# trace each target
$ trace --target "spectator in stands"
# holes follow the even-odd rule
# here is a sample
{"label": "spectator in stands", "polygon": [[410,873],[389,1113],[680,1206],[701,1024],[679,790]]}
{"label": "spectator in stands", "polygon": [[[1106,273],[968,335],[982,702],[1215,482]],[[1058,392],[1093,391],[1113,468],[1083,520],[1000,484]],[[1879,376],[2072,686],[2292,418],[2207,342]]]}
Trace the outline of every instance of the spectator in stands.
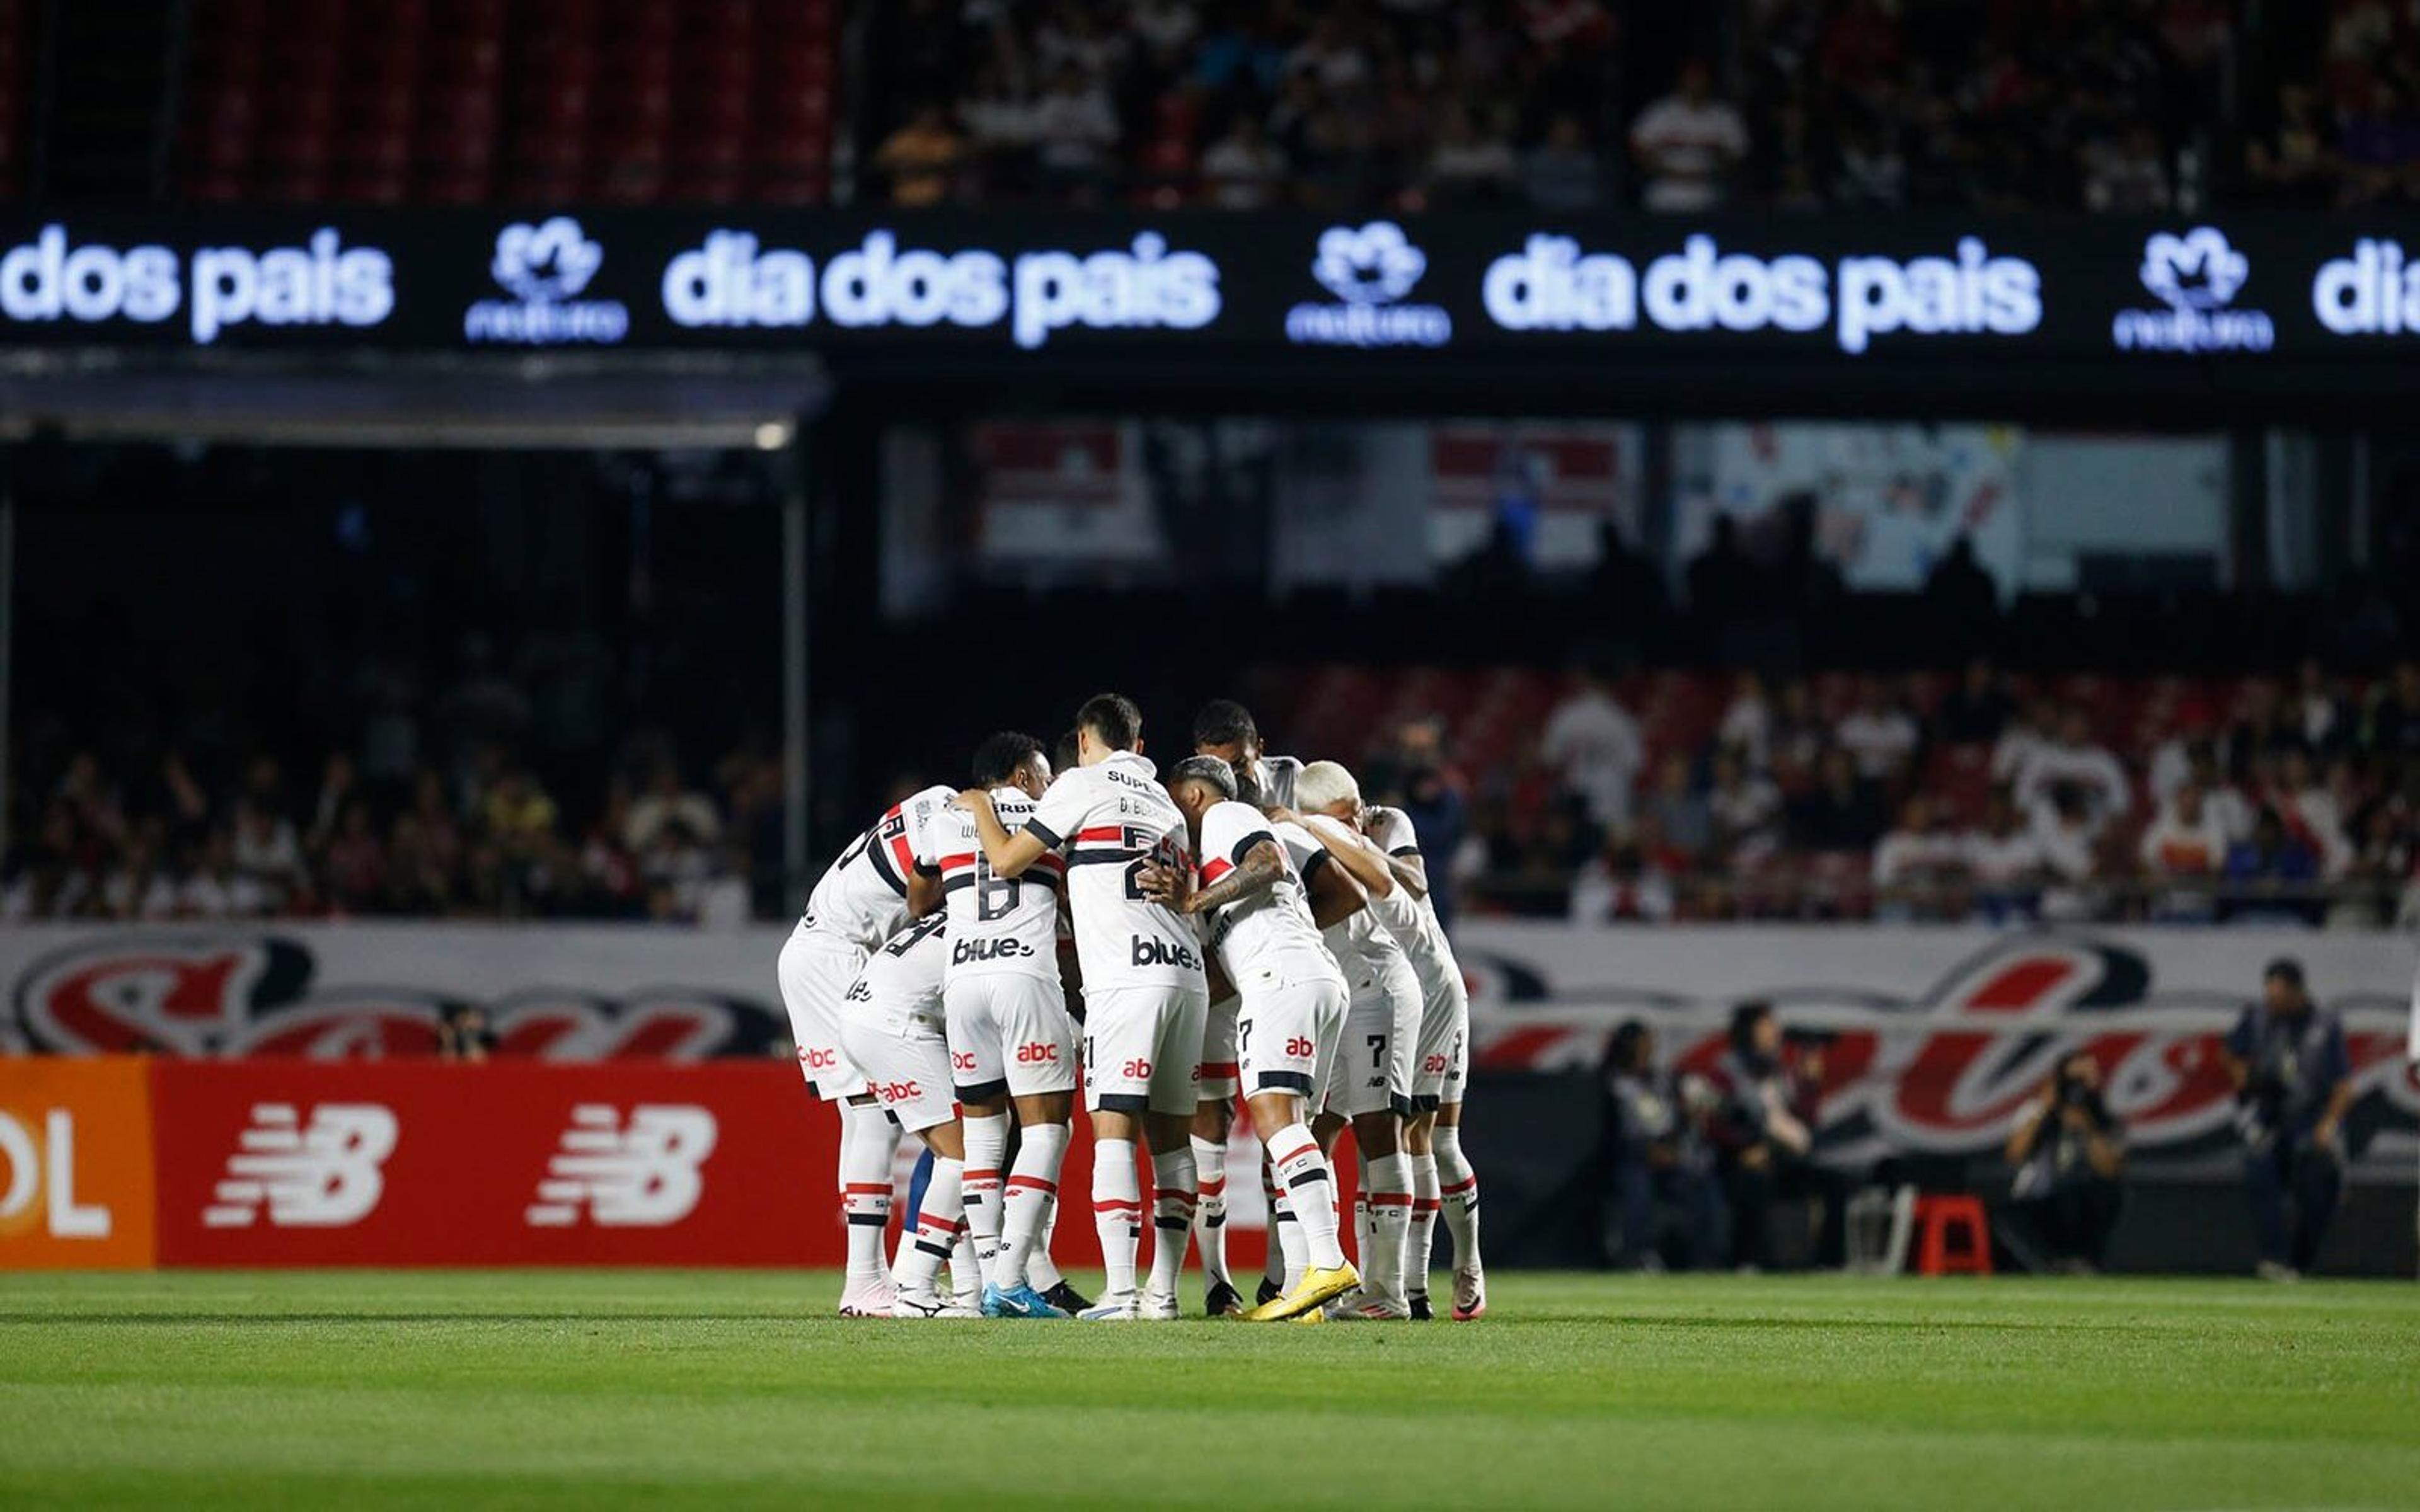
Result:
{"label": "spectator in stands", "polygon": [[677,764],[668,758],[657,761],[651,772],[649,791],[630,804],[623,833],[624,843],[631,853],[644,853],[651,848],[659,831],[668,825],[678,824],[698,843],[710,846],[721,837],[721,820],[712,800],[704,793],[683,787]]}
{"label": "spectator in stands", "polygon": [[1949,635],[1962,649],[1981,643],[1998,616],[2000,605],[1998,584],[1977,560],[1970,536],[1962,532],[1928,575],[1923,596],[1943,634]]}
{"label": "spectator in stands", "polygon": [[487,796],[484,807],[485,830],[506,859],[525,860],[535,856],[542,841],[553,834],[559,815],[553,800],[523,766],[507,767]]}
{"label": "spectator in stands", "polygon": [[1032,186],[1033,172],[1032,153],[1040,131],[1039,107],[1005,62],[997,55],[985,59],[958,110],[967,132],[965,160],[980,172],[980,181],[986,193],[1002,197],[1021,195]]}
{"label": "spectator in stands", "polygon": [[1915,719],[1891,698],[1881,677],[1869,675],[1860,679],[1857,704],[1835,726],[1834,740],[1854,758],[1860,778],[1871,782],[1894,781],[1906,771],[1916,751],[1921,734]]}
{"label": "spectator in stands", "polygon": [[888,178],[891,203],[904,207],[929,207],[953,196],[957,173],[968,153],[967,142],[942,105],[928,102],[880,145],[875,155],[875,167]]}
{"label": "spectator in stands", "polygon": [[1225,133],[1204,152],[1200,165],[1212,205],[1228,209],[1259,209],[1272,205],[1287,168],[1283,158],[1271,144],[1259,119],[1249,114],[1238,114]]}
{"label": "spectator in stands", "polygon": [[1683,66],[1674,91],[1652,103],[1634,123],[1631,134],[1632,150],[1647,178],[1642,203],[1649,210],[1681,213],[1701,212],[1718,207],[1727,197],[1730,177],[1750,148],[1746,130],[1736,109],[1714,96],[1712,72],[1705,61],[1693,59]]}
{"label": "spectator in stands", "polygon": [[1722,864],[1737,869],[1752,868],[1781,842],[1782,795],[1770,779],[1752,770],[1737,749],[1727,746],[1714,759],[1713,783],[1706,801],[1712,823],[1712,855]]}
{"label": "spectator in stands", "polygon": [[1685,580],[1691,610],[1707,625],[1719,625],[1732,620],[1749,608],[1759,594],[1761,573],[1740,542],[1737,522],[1729,513],[1717,513],[1712,520],[1708,545],[1685,568]]}
{"label": "spectator in stands", "polygon": [[1633,792],[1646,756],[1637,722],[1616,697],[1606,676],[1592,669],[1575,673],[1569,692],[1549,715],[1542,733],[1539,756],[1559,777],[1563,793],[1580,801],[1592,823],[1608,831],[1626,825],[1632,810]]}
{"label": "spectator in stands", "polygon": [[2069,708],[2058,719],[2055,736],[2036,746],[2011,778],[2018,803],[2029,808],[2045,801],[2054,788],[2071,788],[2082,796],[2096,825],[2126,813],[2132,805],[2131,787],[2122,765],[2113,752],[2093,736],[2089,715],[2080,706]]}
{"label": "spectator in stands", "polygon": [[2027,816],[2017,807],[2006,786],[1993,787],[1981,820],[1962,836],[1967,871],[1975,885],[1975,908],[1986,922],[2006,922],[2031,915],[2034,896],[2044,877],[2045,866],[2040,845]]}
{"label": "spectator in stands", "polygon": [[231,855],[235,870],[257,890],[261,911],[273,913],[282,909],[290,902],[308,895],[309,880],[292,822],[250,797],[238,805]]}
{"label": "spectator in stands", "polygon": [[2012,706],[2000,675],[1990,660],[1977,656],[1966,663],[1958,685],[1945,695],[1935,712],[1934,737],[1946,745],[1989,746],[1998,741],[2009,722]]}
{"label": "spectator in stands", "polygon": [[1754,671],[1740,672],[1730,702],[1726,706],[1715,733],[1722,749],[1738,755],[1750,770],[1761,772],[1769,766],[1774,721],[1774,715],[1763,677]]}
{"label": "spectator in stands", "polygon": [[2237,921],[2319,922],[2324,914],[2324,901],[2318,896],[2319,858],[2310,846],[2292,836],[2273,809],[2260,809],[2249,837],[2233,843],[2226,856],[2224,874],[2231,891],[2226,917]]}
{"label": "spectator in stands", "polygon": [[1858,774],[1854,757],[1845,749],[1834,748],[1821,757],[1817,787],[1789,805],[1792,841],[1804,849],[1819,852],[1869,852],[1880,838],[1885,825],[1878,786]]}
{"label": "spectator in stands", "polygon": [[2289,836],[2312,852],[2322,878],[2333,879],[2342,874],[2351,858],[2351,846],[2335,790],[2320,780],[2316,765],[2304,748],[2289,749],[2277,759],[2259,795],[2262,805],[2275,812]]}
{"label": "spectator in stands", "polygon": [[2365,723],[2363,744],[2371,751],[2402,762],[2420,756],[2420,662],[2407,660],[2397,663],[2386,684],[2374,690]]}
{"label": "spectator in stands", "polygon": [[2238,1095],[2237,1130],[2243,1143],[2246,1183],[2259,1250],[2257,1272],[2265,1279],[2290,1280],[2313,1269],[2341,1192],[2348,1153],[2342,1121],[2353,1100],[2350,1057],[2340,1019],[2312,1003],[2300,962],[2281,957],[2264,970],[2261,999],[2243,1010],[2221,1051]]}
{"label": "spectator in stands", "polygon": [[[1122,128],[1108,95],[1096,79],[1072,59],[1057,67],[1050,85],[1037,102],[1034,120],[1037,162],[1047,188],[1066,198],[1086,202],[1097,201],[1106,188],[1112,152],[1121,141]],[[1066,51],[1080,51],[1071,39]]]}
{"label": "spectator in stands", "polygon": [[1879,917],[1903,920],[1957,918],[1964,916],[1963,889],[1969,876],[1968,846],[1927,795],[1916,793],[1903,803],[1899,825],[1884,836],[1873,851],[1872,881],[1880,896]]}
{"label": "spectator in stands", "polygon": [[1667,845],[1685,858],[1692,870],[1709,854],[1714,841],[1714,825],[1708,800],[1697,788],[1686,755],[1676,752],[1666,754],[1658,764],[1653,790],[1643,806],[1643,812],[1652,819]]}
{"label": "spectator in stands", "polygon": [[1702,1123],[1710,1111],[1711,1090],[1702,1078],[1671,1076],[1658,1071],[1653,1033],[1643,1021],[1626,1020],[1612,1035],[1598,1072],[1605,1097],[1605,1159],[1607,1172],[1605,1251],[1614,1269],[1652,1271],[1665,1268],[1667,1227],[1677,1227],[1671,1247],[1683,1269],[1718,1264],[1724,1246],[1721,1196]]}
{"label": "spectator in stands", "polygon": [[2341,685],[2317,658],[2305,658],[2297,670],[2294,703],[2305,750],[2331,755],[2350,747],[2355,718]]}
{"label": "spectator in stands", "polygon": [[2409,199],[2420,181],[2420,122],[2415,122],[2402,85],[2394,78],[2381,76],[2370,84],[2366,98],[2356,107],[2340,111],[2335,133],[2341,168],[2337,203],[2343,207]]}
{"label": "spectator in stands", "polygon": [[2042,866],[2044,885],[2037,905],[2043,918],[2071,922],[2096,916],[2102,901],[2088,886],[2102,874],[2099,842],[2102,826],[2082,787],[2062,783],[2049,790],[2049,795],[2029,807],[2031,835]]}
{"label": "spectator in stands", "polygon": [[1769,1268],[1776,1260],[1771,1222],[1778,1199],[1813,1197],[1822,1204],[1822,1225],[1813,1254],[1816,1265],[1836,1268],[1845,1263],[1845,1180],[1814,1161],[1823,1074],[1823,1050],[1814,1040],[1788,1043],[1771,1002],[1753,1000],[1740,1004],[1732,1012],[1728,1046],[1710,1077],[1719,1105],[1709,1125],[1731,1216],[1734,1264],[1750,1271]]}
{"label": "spectator in stands", "polygon": [[1575,924],[1668,921],[1680,911],[1674,867],[1661,852],[1661,831],[1644,820],[1628,831],[1610,831],[1597,853],[1584,864],[1570,884],[1568,918]]}
{"label": "spectator in stands", "polygon": [[1596,152],[1590,147],[1577,116],[1565,112],[1552,117],[1543,140],[1528,153],[1522,167],[1523,185],[1530,205],[1549,211],[1581,211],[1596,208],[1604,198],[1604,173]]}
{"label": "spectator in stands", "polygon": [[386,847],[375,831],[370,807],[364,799],[352,798],[343,804],[333,834],[325,841],[320,860],[329,903],[341,912],[355,914],[376,912],[385,892]]}
{"label": "spectator in stands", "polygon": [[155,822],[141,825],[130,841],[120,863],[104,878],[100,900],[108,918],[122,921],[162,921],[176,916],[177,885],[161,859],[163,827]]}
{"label": "spectator in stands", "polygon": [[2225,866],[2231,839],[2206,802],[2207,792],[2197,781],[2188,780],[2161,804],[2153,822],[2138,844],[2141,863],[2147,877],[2158,882],[2202,885],[2170,887],[2153,898],[2154,915],[2164,919],[2203,921],[2212,917],[2214,900],[2210,887]]}
{"label": "spectator in stands", "polygon": [[2005,1147],[2005,1157],[2012,1171],[2010,1195],[2017,1211],[2040,1239],[2052,1269],[2086,1275],[2101,1271],[2121,1206],[2126,1132],[2102,1097],[2099,1064],[2089,1054],[2071,1053],[2020,1113]]}

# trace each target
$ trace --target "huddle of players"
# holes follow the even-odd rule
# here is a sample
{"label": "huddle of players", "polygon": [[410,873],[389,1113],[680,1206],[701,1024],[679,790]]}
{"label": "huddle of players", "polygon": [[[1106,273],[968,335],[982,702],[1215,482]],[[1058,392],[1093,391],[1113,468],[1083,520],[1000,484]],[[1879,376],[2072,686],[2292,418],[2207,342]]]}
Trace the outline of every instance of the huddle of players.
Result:
{"label": "huddle of players", "polygon": [[[843,1316],[1173,1319],[1187,1246],[1199,1239],[1209,1314],[1271,1320],[1425,1319],[1434,1222],[1442,1213],[1453,1236],[1455,1319],[1484,1312],[1476,1180],[1459,1148],[1469,1009],[1460,972],[1428,900],[1425,860],[1401,810],[1364,808],[1351,774],[1338,764],[1265,757],[1249,714],[1220,700],[1196,718],[1195,753],[1162,779],[1141,753],[1141,717],[1130,700],[1106,693],[1085,702],[1053,765],[1031,736],[995,734],[975,752],[972,789],[926,788],[890,810],[831,864],[781,957],[778,972],[810,1088],[842,1107],[840,1189],[850,1242]],[[1080,1026],[1086,1102],[1095,1141],[1092,1201],[1109,1284],[1097,1305],[1073,1294],[1048,1257],[1060,1173],[1070,1137]],[[1255,1306],[1247,1311],[1228,1272],[1224,1243],[1227,1136],[1239,1089],[1264,1154],[1274,1240]],[[903,1129],[933,1153],[932,1176],[894,1260],[885,1265],[892,1164]],[[1344,1257],[1329,1152],[1348,1125],[1361,1155],[1357,1268]],[[1143,1211],[1136,1147],[1151,1155],[1154,1242],[1146,1279],[1138,1280]]]}

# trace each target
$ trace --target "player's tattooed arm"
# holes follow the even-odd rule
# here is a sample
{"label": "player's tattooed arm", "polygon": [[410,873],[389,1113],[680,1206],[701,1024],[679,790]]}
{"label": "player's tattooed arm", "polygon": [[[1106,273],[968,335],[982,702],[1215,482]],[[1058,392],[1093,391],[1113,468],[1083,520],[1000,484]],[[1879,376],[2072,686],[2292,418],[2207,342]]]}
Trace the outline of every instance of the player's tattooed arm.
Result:
{"label": "player's tattooed arm", "polygon": [[980,788],[963,791],[954,801],[972,815],[984,854],[994,876],[1016,879],[1032,866],[1047,849],[1040,838],[1024,829],[1012,836],[999,819],[989,793]]}
{"label": "player's tattooed arm", "polygon": [[1264,840],[1248,850],[1241,862],[1217,883],[1185,894],[1170,903],[1180,912],[1187,915],[1204,913],[1267,891],[1285,874],[1284,862],[1273,840]]}

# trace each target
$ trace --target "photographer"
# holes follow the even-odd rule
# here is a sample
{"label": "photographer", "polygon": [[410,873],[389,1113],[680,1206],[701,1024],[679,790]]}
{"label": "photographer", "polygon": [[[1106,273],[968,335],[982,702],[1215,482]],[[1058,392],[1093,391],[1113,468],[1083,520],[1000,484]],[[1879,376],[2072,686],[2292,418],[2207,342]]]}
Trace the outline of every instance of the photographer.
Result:
{"label": "photographer", "polygon": [[2102,1094],[2100,1066],[2088,1054],[2070,1054],[2036,1096],[2024,1108],[2007,1144],[2006,1156],[2014,1172],[2010,1194],[2017,1208],[2042,1240],[2055,1270],[2089,1274],[2101,1269],[2120,1206],[2125,1141],[2123,1125],[2108,1109]]}
{"label": "photographer", "polygon": [[442,1013],[439,1026],[438,1048],[441,1058],[456,1062],[484,1063],[489,1057],[494,1040],[485,1011],[477,1005],[455,1001],[446,1005]]}
{"label": "photographer", "polygon": [[1713,1158],[1700,1128],[1714,1100],[1703,1077],[1659,1074],[1652,1031],[1639,1020],[1629,1020],[1614,1032],[1599,1072],[1606,1102],[1605,1121],[1606,1182],[1605,1236],[1607,1257],[1618,1270],[1652,1270],[1664,1263],[1658,1201],[1680,1215],[1683,1227],[1677,1257],[1684,1269],[1709,1266],[1720,1258],[1722,1213],[1712,1173]]}
{"label": "photographer", "polygon": [[2225,1042],[2221,1056],[2238,1090],[2236,1126],[2244,1143],[2246,1180],[2260,1254],[2256,1273],[2268,1280],[2294,1280],[2312,1267],[2342,1191],[2347,1155],[2342,1122],[2352,1101],[2351,1066],[2344,1030],[2337,1015],[2318,1010],[2307,993],[2300,963],[2282,957],[2266,967],[2262,999],[2245,1009]]}
{"label": "photographer", "polygon": [[1720,1102],[1708,1132],[1721,1152],[1722,1180],[1732,1218],[1734,1263],[1745,1270],[1764,1269],[1771,1262],[1770,1216],[1776,1199],[1816,1199],[1823,1209],[1814,1263],[1836,1270],[1845,1264],[1845,1206],[1850,1185],[1844,1177],[1813,1160],[1825,1036],[1810,1034],[1786,1038],[1770,1001],[1751,1000],[1734,1008],[1730,1027],[1730,1047],[1716,1064],[1713,1078]]}

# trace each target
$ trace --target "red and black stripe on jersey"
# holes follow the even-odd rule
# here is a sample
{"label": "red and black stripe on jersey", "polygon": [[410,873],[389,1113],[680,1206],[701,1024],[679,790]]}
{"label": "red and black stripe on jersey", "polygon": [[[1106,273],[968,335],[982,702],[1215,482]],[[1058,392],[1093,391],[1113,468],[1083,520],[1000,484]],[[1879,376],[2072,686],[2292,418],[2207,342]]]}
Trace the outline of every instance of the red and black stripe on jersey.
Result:
{"label": "red and black stripe on jersey", "polygon": [[[939,856],[939,873],[945,893],[976,886],[980,880],[979,853],[971,852]],[[1046,852],[1037,857],[1022,875],[1021,880],[1034,880],[1055,888],[1062,884],[1067,861],[1056,854]]]}
{"label": "red and black stripe on jersey", "polygon": [[[1102,825],[1078,830],[1067,846],[1066,865],[1126,864],[1158,856],[1168,837],[1156,830],[1141,826]],[[1051,840],[1048,830],[1030,822],[1028,826],[1047,842]]]}
{"label": "red and black stripe on jersey", "polygon": [[1228,856],[1206,858],[1201,872],[1203,885],[1215,885],[1242,864],[1247,855],[1258,845],[1264,842],[1275,844],[1275,838],[1270,831],[1264,829],[1251,832],[1237,841]]}
{"label": "red and black stripe on jersey", "polygon": [[893,805],[861,839],[861,852],[877,876],[898,896],[906,897],[908,877],[916,868],[912,848],[907,835],[907,823],[903,805]]}

